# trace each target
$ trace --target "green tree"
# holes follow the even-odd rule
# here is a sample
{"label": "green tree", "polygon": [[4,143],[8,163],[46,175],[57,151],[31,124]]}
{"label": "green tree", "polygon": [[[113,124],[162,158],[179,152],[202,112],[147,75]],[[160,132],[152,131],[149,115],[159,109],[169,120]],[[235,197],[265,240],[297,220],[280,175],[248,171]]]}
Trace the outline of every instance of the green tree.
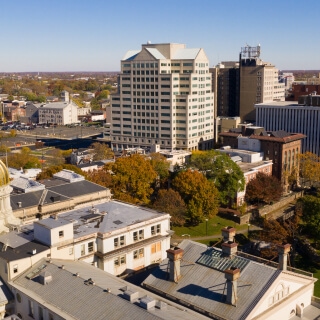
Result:
{"label": "green tree", "polygon": [[301,198],[297,202],[302,204],[302,220],[304,221],[308,228],[308,232],[318,240],[320,240],[320,198],[314,196],[308,195]]}
{"label": "green tree", "polygon": [[110,91],[108,90],[102,90],[104,91],[100,91],[97,96],[97,100],[99,101],[103,99],[107,99],[109,97],[110,93]]}
{"label": "green tree", "polygon": [[128,157],[119,158],[110,166],[113,173],[113,189],[114,197],[121,200],[136,203],[144,203],[146,204],[150,202],[150,197],[153,192],[151,186],[155,181],[157,174],[150,164],[150,161],[143,156],[139,155],[132,155]]}
{"label": "green tree", "polygon": [[150,156],[150,161],[152,166],[157,173],[161,180],[165,179],[169,177],[169,172],[170,164],[164,156],[159,153],[151,153]]}
{"label": "green tree", "polygon": [[226,155],[214,150],[208,151],[197,151],[192,154],[190,166],[197,168],[200,171],[204,173],[209,180],[212,180],[219,191],[220,195],[220,199],[222,204],[231,206],[235,198],[237,192],[243,191],[245,187],[245,181],[243,173],[238,165],[233,161]]}
{"label": "green tree", "polygon": [[101,107],[99,100],[97,98],[93,98],[92,100],[91,98],[90,105],[92,110],[99,110]]}
{"label": "green tree", "polygon": [[172,182],[173,187],[181,196],[187,205],[187,209],[188,220],[193,224],[197,224],[201,222],[205,218],[210,218],[217,214],[219,205],[219,193],[213,182],[206,179],[206,177],[201,173],[197,171],[188,170],[181,172],[176,176]]}
{"label": "green tree", "polygon": [[247,202],[256,203],[264,202],[268,204],[272,202],[277,201],[281,198],[282,192],[282,187],[280,181],[276,177],[264,174],[265,173],[258,172],[255,178],[248,183],[246,187],[246,193],[245,198]]}
{"label": "green tree", "polygon": [[107,144],[104,143],[94,142],[90,147],[93,154],[93,159],[94,161],[101,160],[109,159],[113,159],[114,155],[114,153],[111,148],[109,148]]}
{"label": "green tree", "polygon": [[167,213],[171,214],[171,224],[175,226],[183,226],[185,223],[185,218],[187,209],[185,203],[178,192],[177,192],[172,189],[167,190],[161,189],[158,193],[155,201],[152,206],[153,209]]}

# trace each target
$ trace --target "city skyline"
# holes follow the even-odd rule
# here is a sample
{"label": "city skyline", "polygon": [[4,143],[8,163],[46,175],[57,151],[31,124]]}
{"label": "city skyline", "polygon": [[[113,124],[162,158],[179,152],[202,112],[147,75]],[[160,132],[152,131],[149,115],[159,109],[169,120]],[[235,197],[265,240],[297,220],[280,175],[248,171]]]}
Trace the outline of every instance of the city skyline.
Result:
{"label": "city skyline", "polygon": [[150,41],[154,43],[184,43],[190,48],[203,48],[207,54],[211,67],[222,61],[238,60],[241,47],[248,45],[252,46],[261,45],[261,59],[273,63],[278,69],[315,70],[320,69],[319,44],[315,39],[309,22],[316,21],[320,5],[320,1],[308,0],[298,7],[296,2],[268,0],[256,1],[245,0],[240,3],[234,0],[219,1],[203,0],[199,3],[195,3],[190,0],[172,2],[165,0],[160,3],[138,0],[134,2],[93,0],[89,2],[82,0],[76,2],[58,0],[53,2],[36,0],[25,2],[18,0],[14,2],[2,1],[2,16],[0,23],[2,31],[1,40],[2,46],[0,72],[107,71],[120,71],[120,61],[128,50],[141,50],[141,45]]}

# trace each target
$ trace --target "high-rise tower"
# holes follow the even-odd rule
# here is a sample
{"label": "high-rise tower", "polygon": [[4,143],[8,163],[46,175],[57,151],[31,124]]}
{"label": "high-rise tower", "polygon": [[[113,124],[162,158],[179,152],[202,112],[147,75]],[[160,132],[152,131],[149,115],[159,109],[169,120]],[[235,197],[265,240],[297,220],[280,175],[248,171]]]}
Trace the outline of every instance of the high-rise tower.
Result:
{"label": "high-rise tower", "polygon": [[213,94],[211,90],[211,73],[209,73],[209,62],[204,50],[200,48],[190,49],[183,44],[153,44],[149,43],[143,44],[141,50],[127,52],[121,62],[121,72],[118,79],[118,92],[111,99],[111,141],[113,149],[120,150],[130,147],[148,147],[154,144],[158,144],[163,148],[170,149],[205,150],[213,147],[214,129],[214,117]]}

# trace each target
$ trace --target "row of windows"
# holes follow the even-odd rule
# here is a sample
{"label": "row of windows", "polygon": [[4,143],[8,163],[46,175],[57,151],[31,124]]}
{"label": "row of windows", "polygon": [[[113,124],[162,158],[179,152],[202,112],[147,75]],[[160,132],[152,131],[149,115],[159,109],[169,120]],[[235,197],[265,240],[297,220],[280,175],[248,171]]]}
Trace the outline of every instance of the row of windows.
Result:
{"label": "row of windows", "polygon": [[[117,267],[126,264],[126,255],[122,255],[115,258],[114,259],[114,265]],[[136,260],[144,257],[144,248],[139,248],[141,249],[134,250],[133,253],[133,259]],[[161,242],[156,242],[158,243],[151,244],[151,249],[150,247],[151,254],[153,254],[161,251]]]}
{"label": "row of windows", "polygon": [[[114,248],[115,248],[127,245],[126,244],[125,237],[123,234],[122,236],[114,238]],[[144,230],[142,229],[134,232],[133,233],[133,241],[137,241],[145,239],[144,238]],[[151,235],[155,235],[161,233],[161,224],[156,224],[158,225],[151,226]]]}

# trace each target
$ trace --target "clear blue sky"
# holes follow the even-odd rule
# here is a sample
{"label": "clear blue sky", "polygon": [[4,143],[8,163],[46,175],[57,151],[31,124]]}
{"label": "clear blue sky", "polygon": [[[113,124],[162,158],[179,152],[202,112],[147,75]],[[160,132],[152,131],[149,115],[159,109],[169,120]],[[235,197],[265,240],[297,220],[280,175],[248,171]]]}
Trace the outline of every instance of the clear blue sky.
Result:
{"label": "clear blue sky", "polygon": [[0,22],[0,72],[47,71],[120,71],[120,60],[129,49],[140,50],[141,44],[149,42],[156,43],[185,43],[189,49],[199,47],[204,49],[212,66],[223,60],[237,60],[242,46],[261,44],[261,58],[265,61],[272,62],[280,69],[320,69],[320,57],[319,24],[320,0],[315,0],[186,0],[116,0],[112,1],[108,0],[0,0],[1,15]]}

